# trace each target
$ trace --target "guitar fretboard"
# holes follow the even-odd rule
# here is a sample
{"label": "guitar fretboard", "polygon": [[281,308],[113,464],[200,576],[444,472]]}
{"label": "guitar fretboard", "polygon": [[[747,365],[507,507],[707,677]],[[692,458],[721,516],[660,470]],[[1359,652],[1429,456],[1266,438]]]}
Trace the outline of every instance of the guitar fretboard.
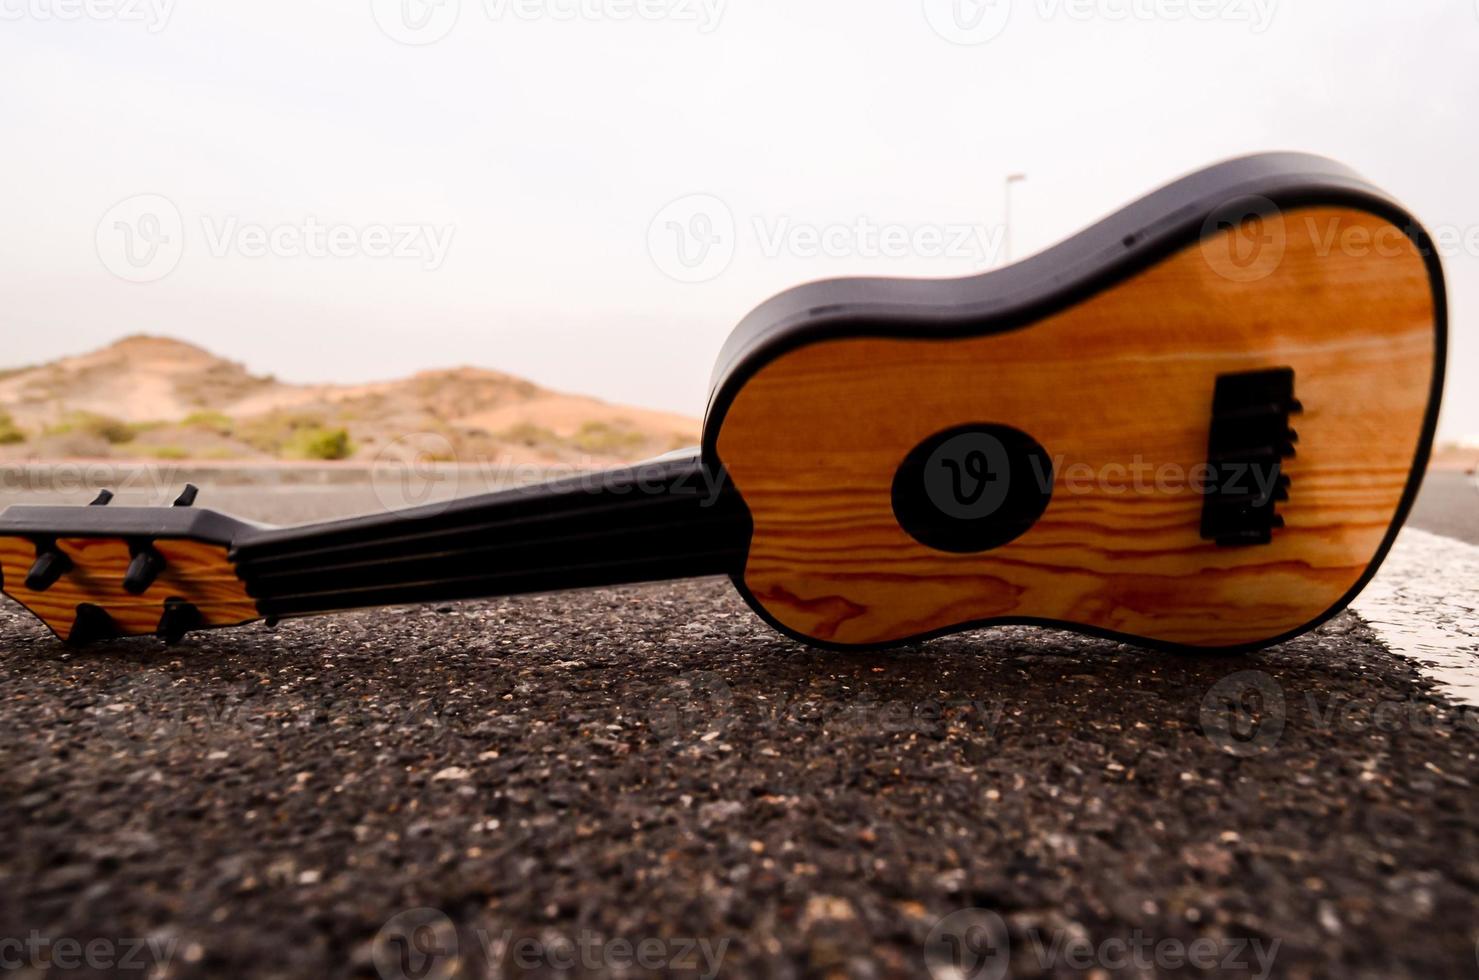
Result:
{"label": "guitar fretboard", "polygon": [[750,533],[749,513],[727,482],[713,477],[695,455],[545,484],[320,525],[253,532],[239,539],[230,556],[261,613],[270,619],[347,609],[441,601],[731,573],[742,563]]}

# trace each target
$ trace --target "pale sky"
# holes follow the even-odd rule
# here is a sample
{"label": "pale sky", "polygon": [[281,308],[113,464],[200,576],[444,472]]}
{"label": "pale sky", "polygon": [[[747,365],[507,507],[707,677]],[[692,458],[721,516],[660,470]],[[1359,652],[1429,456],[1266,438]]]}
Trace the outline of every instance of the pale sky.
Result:
{"label": "pale sky", "polygon": [[701,415],[712,361],[730,328],[768,294],[810,279],[847,274],[962,276],[1003,262],[1004,178],[1013,172],[1012,255],[1038,251],[1175,176],[1233,155],[1279,148],[1325,153],[1352,165],[1458,243],[1445,257],[1453,315],[1444,437],[1479,435],[1479,340],[1479,4],[1474,0],[896,0],[0,0],[1,366],[42,361],[141,332],[175,335],[291,381],[356,381],[466,363],[502,369],[560,389]]}

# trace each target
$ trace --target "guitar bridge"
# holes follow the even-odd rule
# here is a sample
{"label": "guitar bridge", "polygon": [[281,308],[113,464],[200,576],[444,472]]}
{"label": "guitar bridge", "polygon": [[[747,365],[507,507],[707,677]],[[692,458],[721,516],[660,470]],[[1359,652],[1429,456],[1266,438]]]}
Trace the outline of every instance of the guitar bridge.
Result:
{"label": "guitar bridge", "polygon": [[1294,370],[1284,368],[1219,375],[1216,379],[1208,453],[1208,479],[1205,488],[1200,531],[1202,539],[1215,541],[1220,548],[1270,544],[1273,531],[1285,525],[1276,511],[1276,504],[1288,500],[1290,480],[1282,471],[1283,460],[1294,456],[1297,434],[1290,426],[1290,416],[1303,410],[1294,396]]}

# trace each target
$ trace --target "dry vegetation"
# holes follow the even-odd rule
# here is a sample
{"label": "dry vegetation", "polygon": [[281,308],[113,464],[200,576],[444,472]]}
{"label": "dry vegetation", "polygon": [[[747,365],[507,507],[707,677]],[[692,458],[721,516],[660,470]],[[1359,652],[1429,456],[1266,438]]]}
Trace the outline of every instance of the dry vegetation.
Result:
{"label": "dry vegetation", "polygon": [[383,460],[415,457],[449,461],[569,462],[596,465],[640,459],[697,442],[698,423],[692,419],[548,391],[523,379],[468,367],[422,373],[404,380],[355,386],[294,385],[256,374],[197,347],[167,338],[136,336],[94,352],[34,367],[0,370],[0,459],[111,458],[225,460]]}

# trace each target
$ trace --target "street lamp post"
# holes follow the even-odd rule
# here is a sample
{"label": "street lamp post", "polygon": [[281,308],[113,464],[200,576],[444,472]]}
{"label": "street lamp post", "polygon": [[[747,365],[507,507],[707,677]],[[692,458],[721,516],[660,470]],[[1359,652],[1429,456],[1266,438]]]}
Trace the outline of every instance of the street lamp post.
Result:
{"label": "street lamp post", "polygon": [[1003,264],[1011,264],[1012,199],[1012,191],[1013,185],[1026,180],[1026,175],[1021,173],[1013,173],[1006,176],[1004,183],[1004,224],[1003,247]]}

